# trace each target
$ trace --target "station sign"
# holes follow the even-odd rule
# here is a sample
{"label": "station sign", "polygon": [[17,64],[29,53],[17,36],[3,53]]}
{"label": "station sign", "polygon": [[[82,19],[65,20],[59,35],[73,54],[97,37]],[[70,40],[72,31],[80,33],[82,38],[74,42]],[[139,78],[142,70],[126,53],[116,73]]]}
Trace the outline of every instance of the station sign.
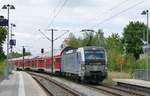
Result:
{"label": "station sign", "polygon": [[11,39],[10,41],[10,45],[13,46],[17,45],[16,44],[16,40],[15,39]]}
{"label": "station sign", "polygon": [[8,26],[8,21],[9,20],[5,19],[0,18],[0,26]]}

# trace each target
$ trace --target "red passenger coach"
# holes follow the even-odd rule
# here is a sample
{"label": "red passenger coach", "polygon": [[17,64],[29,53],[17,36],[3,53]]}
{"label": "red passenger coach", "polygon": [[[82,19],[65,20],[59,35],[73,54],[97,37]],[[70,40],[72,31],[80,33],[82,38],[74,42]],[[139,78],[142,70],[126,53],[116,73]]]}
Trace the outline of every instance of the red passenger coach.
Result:
{"label": "red passenger coach", "polygon": [[22,69],[23,64],[21,56],[20,58],[14,58],[9,60],[10,63],[14,65],[12,66],[14,66],[18,69]]}
{"label": "red passenger coach", "polygon": [[56,53],[58,54],[54,56],[54,72],[60,72],[61,66],[61,54]]}
{"label": "red passenger coach", "polygon": [[45,71],[47,72],[51,72],[51,71],[52,63],[51,65],[52,62],[51,57],[45,57]]}
{"label": "red passenger coach", "polygon": [[45,67],[45,58],[43,56],[39,56],[35,58],[36,62],[36,69],[41,70],[39,71],[44,71]]}
{"label": "red passenger coach", "polygon": [[18,65],[17,69],[18,68],[19,69],[23,69],[23,61],[24,60],[20,59],[18,61],[17,59]]}
{"label": "red passenger coach", "polygon": [[[50,73],[52,72],[51,68],[52,70],[52,59],[51,54],[52,53],[48,52],[44,54],[41,54],[35,57],[31,56],[25,56],[24,59],[24,61],[22,57],[18,58],[15,58],[11,61],[15,62],[15,64],[17,67],[17,69],[23,69],[23,67],[26,69],[30,69],[36,71],[45,71]],[[54,58],[53,56],[54,61],[53,70],[54,74],[56,73],[60,73],[61,71],[61,57],[64,51],[66,51],[73,48],[69,47],[65,47],[67,48],[64,48],[60,50],[59,51],[54,53]]]}
{"label": "red passenger coach", "polygon": [[37,66],[36,65],[36,61],[33,57],[31,60],[31,68],[36,68]]}

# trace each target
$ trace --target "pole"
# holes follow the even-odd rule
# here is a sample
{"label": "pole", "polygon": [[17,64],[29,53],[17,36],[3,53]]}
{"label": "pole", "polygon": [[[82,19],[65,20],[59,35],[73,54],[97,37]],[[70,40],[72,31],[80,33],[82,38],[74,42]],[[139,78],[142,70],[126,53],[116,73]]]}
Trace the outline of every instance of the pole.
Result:
{"label": "pole", "polygon": [[51,42],[51,49],[52,53],[51,51],[52,59],[52,76],[53,74],[53,68],[54,64],[53,59],[53,32],[54,30],[52,28],[51,39],[52,37]]}
{"label": "pole", "polygon": [[9,7],[6,9],[8,10],[8,14],[6,15],[8,15],[7,19],[8,17],[8,22],[7,35],[7,56],[6,65],[4,71],[5,80],[6,79],[10,79],[8,78],[9,68],[9,59],[8,61],[9,57]]}
{"label": "pole", "polygon": [[[147,9],[146,13],[147,11],[147,46],[149,43],[149,11]],[[149,74],[148,69],[148,65],[149,67],[148,62],[149,64],[148,59],[149,59],[148,52],[147,53],[147,81],[149,79],[149,75],[148,72]]]}
{"label": "pole", "polygon": [[[12,29],[13,25],[11,25],[10,34],[10,40],[12,40]],[[10,45],[11,51],[12,54],[12,45]]]}
{"label": "pole", "polygon": [[7,41],[8,39],[7,44],[7,58],[9,54],[9,13],[10,11],[8,6],[8,34],[7,32],[8,36]]}
{"label": "pole", "polygon": [[120,73],[121,71],[120,77],[121,79],[122,69],[122,64],[120,64]]}
{"label": "pole", "polygon": [[22,48],[23,52],[22,51],[23,60],[23,67],[22,65],[24,71],[24,60],[25,50],[24,46],[22,46],[23,50]]}

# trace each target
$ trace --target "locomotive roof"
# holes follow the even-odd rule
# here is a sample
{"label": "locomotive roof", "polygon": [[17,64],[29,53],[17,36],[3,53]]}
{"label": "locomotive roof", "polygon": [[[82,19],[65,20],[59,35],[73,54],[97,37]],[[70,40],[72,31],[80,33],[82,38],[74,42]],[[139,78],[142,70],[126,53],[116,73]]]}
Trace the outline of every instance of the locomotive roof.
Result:
{"label": "locomotive roof", "polygon": [[64,53],[63,52],[73,49],[77,49],[76,48],[68,46],[62,49],[57,53],[56,52],[55,56],[60,56]]}
{"label": "locomotive roof", "polygon": [[[65,47],[61,49],[54,50],[54,57],[61,56],[65,50],[66,51],[73,49],[77,49],[72,47],[68,46],[66,47]],[[47,51],[49,52],[45,52],[44,54],[40,54],[35,57],[36,58],[46,58],[51,57],[51,51]]]}
{"label": "locomotive roof", "polygon": [[91,50],[92,48],[95,49],[100,49],[104,50],[105,49],[101,47],[91,46],[84,46],[86,47],[82,47],[86,50]]}

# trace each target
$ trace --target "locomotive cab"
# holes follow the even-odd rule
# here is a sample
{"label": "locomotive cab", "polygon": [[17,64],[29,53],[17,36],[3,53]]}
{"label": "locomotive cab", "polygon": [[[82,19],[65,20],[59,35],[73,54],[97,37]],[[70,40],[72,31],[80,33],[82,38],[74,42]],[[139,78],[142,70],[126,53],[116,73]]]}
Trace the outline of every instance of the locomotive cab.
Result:
{"label": "locomotive cab", "polygon": [[83,60],[83,64],[82,66],[84,70],[82,70],[84,74],[84,77],[83,78],[88,81],[92,81],[96,82],[101,81],[107,77],[107,72],[106,57],[106,53],[104,49],[102,48],[92,47],[93,46],[89,47],[84,47],[83,50],[83,58],[84,56]]}

